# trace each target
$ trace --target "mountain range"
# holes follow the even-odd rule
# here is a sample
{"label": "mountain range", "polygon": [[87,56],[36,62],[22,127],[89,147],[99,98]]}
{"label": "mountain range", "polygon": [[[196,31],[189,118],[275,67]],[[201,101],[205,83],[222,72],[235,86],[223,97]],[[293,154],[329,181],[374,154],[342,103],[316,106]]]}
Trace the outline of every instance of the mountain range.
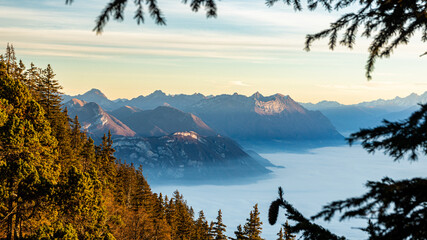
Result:
{"label": "mountain range", "polygon": [[[213,135],[217,133],[235,139],[240,142],[257,141],[314,141],[333,140],[340,141],[343,137],[338,133],[330,122],[321,112],[307,110],[289,96],[278,94],[270,96],[264,96],[258,93],[248,97],[240,94],[211,96],[206,97],[201,94],[185,95],[167,95],[159,90],[147,96],[142,96],[129,100],[121,99],[117,101],[111,101],[97,89],[93,89],[83,95],[73,96],[83,101],[94,100],[102,108],[110,109],[109,114],[113,116],[134,131],[136,135],[144,137],[153,136],[164,136],[179,131],[193,131],[206,136]],[[72,98],[72,96],[64,96],[65,100]]]}
{"label": "mountain range", "polygon": [[315,104],[311,103],[301,103],[301,105],[308,109],[321,111],[325,116],[329,118],[332,123],[337,129],[341,133],[345,135],[357,131],[361,128],[369,128],[377,126],[385,119],[389,121],[396,121],[404,119],[419,108],[418,104],[423,103],[427,103],[427,92],[420,95],[413,93],[405,97],[397,97],[388,100],[380,99],[372,101],[349,105],[345,105],[334,101],[322,101]]}
{"label": "mountain range", "polygon": [[[74,98],[89,102],[95,102],[107,111],[111,111],[112,115],[124,119],[126,115],[118,112],[120,108],[132,109],[136,111],[155,109],[159,106],[170,106],[195,115],[199,117],[215,131],[234,138],[249,139],[254,135],[258,138],[264,135],[268,138],[272,139],[277,137],[267,132],[277,133],[280,138],[296,137],[289,131],[284,134],[275,128],[264,129],[265,126],[273,125],[277,119],[291,112],[309,115],[315,115],[312,111],[319,111],[323,113],[316,118],[326,117],[339,133],[347,135],[360,129],[377,126],[384,119],[394,121],[406,118],[414,111],[418,109],[417,103],[427,103],[427,92],[420,95],[413,93],[405,97],[397,97],[388,100],[382,99],[350,105],[341,104],[335,101],[322,101],[315,104],[311,103],[291,103],[291,99],[286,102],[285,96],[278,94],[267,97],[263,96],[258,92],[248,97],[236,94],[232,95],[205,96],[201,94],[184,95],[186,94],[168,95],[158,90],[146,96],[141,96],[129,100],[127,99],[109,100],[99,89],[93,89],[83,94],[75,96],[64,95],[64,103]],[[246,127],[256,131],[243,134],[239,131]],[[264,116],[264,124],[257,125],[259,116]],[[310,130],[309,138],[322,135]],[[302,132],[297,137],[303,140],[306,135]],[[294,121],[301,122],[294,113]],[[238,120],[239,116],[246,122]],[[292,122],[291,117],[286,120]],[[318,124],[325,128],[325,124]],[[330,136],[337,135],[331,132]],[[309,126],[313,125],[306,121]],[[245,117],[249,117],[250,121]]]}

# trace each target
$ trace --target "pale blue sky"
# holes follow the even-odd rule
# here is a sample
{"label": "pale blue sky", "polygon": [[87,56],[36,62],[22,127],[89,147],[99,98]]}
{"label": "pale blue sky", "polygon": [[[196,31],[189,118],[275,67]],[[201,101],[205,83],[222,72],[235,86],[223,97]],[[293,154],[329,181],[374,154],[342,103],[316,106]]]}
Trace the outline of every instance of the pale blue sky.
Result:
{"label": "pale blue sky", "polygon": [[204,94],[239,93],[249,95],[257,91],[267,95],[277,93],[288,94],[297,101],[312,102],[323,100],[336,100],[346,104],[374,99],[408,95],[412,92],[421,93],[427,90],[427,57],[419,57],[426,49],[416,36],[408,46],[400,47],[391,58],[378,61],[372,82],[366,81],[364,67],[367,56],[367,39],[359,39],[354,50],[339,48],[331,53],[323,41],[315,43],[312,52],[303,51],[305,34],[322,30],[340,14],[321,11],[294,13],[291,7],[279,3],[273,8],[266,7],[263,0],[223,0],[218,3],[218,19],[206,19],[203,12],[194,13],[178,0],[158,0],[167,21],[168,26],[156,26],[147,15],[145,25],[138,26],[133,19],[133,1],[129,1],[124,23],[110,22],[102,35],[98,36],[92,31],[95,19],[107,1],[101,0],[77,0],[70,6],[66,6],[63,0],[0,0],[0,46],[5,47],[8,42],[14,44],[18,56],[27,64],[33,62],[39,66],[51,64],[67,94],[78,94],[93,88],[99,88],[110,98],[129,98],[148,94],[159,88],[169,94],[199,92]]}

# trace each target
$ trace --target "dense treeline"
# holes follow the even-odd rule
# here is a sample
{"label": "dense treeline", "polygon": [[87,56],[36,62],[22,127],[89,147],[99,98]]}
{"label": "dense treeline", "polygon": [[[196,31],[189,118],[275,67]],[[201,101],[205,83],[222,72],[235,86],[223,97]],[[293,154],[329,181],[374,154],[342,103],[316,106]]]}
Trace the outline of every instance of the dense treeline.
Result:
{"label": "dense treeline", "polygon": [[[220,210],[216,220],[209,223],[201,210],[196,218],[193,210],[177,190],[170,199],[152,192],[142,173],[142,169],[114,158],[111,134],[104,135],[101,145],[95,145],[93,140],[82,131],[77,116],[70,120],[66,109],[61,109],[61,88],[50,65],[43,69],[37,67],[33,64],[27,69],[22,61],[17,62],[13,47],[8,45],[5,55],[0,55],[0,239],[69,239],[176,239],[217,240],[228,239]],[[261,239],[261,223],[257,204],[243,228],[239,226],[236,232],[236,239]],[[282,232],[278,239],[284,239]]]}

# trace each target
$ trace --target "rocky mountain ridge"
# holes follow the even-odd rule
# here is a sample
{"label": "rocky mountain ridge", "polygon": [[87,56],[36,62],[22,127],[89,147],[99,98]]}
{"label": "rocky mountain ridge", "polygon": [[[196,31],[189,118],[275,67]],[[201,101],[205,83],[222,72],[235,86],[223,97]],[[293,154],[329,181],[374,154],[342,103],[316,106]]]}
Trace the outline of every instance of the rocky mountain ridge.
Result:
{"label": "rocky mountain ridge", "polygon": [[336,131],[334,127],[324,115],[318,111],[311,111],[306,109],[293,100],[291,97],[280,94],[265,97],[258,93],[248,97],[238,94],[228,95],[221,95],[205,99],[187,109],[203,119],[210,126],[221,134],[225,135],[237,140],[251,141],[254,140],[276,141],[285,140],[303,141],[308,140],[331,139],[338,140],[343,137]]}
{"label": "rocky mountain ridge", "polygon": [[215,182],[232,179],[241,178],[251,178],[268,174],[270,170],[266,169],[263,165],[249,155],[235,142],[228,138],[220,136],[202,136],[196,133],[197,132],[177,132],[168,136],[143,138],[142,137],[122,138],[116,139],[113,145],[116,151],[115,156],[122,159],[135,164],[144,166],[144,173],[150,180],[155,182],[162,181],[205,181],[210,180]]}
{"label": "rocky mountain ridge", "polygon": [[67,109],[69,116],[73,119],[77,115],[79,119],[82,129],[92,136],[99,136],[110,131],[113,136],[125,136],[127,137],[134,136],[136,133],[126,125],[116,118],[112,116],[105,111],[97,104],[93,102],[88,103],[84,101],[77,99],[72,99],[64,105]]}

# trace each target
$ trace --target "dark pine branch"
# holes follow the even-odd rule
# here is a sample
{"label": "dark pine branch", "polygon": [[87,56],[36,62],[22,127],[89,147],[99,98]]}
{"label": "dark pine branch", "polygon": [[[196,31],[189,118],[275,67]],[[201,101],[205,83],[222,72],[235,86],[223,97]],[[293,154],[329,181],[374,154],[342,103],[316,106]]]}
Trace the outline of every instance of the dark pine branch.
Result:
{"label": "dark pine branch", "polygon": [[362,146],[369,152],[372,153],[378,150],[384,150],[385,152],[396,160],[403,159],[405,155],[409,154],[408,159],[412,161],[417,160],[420,150],[423,154],[427,154],[427,104],[420,105],[420,109],[412,114],[407,120],[396,122],[383,121],[383,125],[370,129],[362,129],[358,132],[351,134],[347,140],[350,145],[357,141],[361,141]]}
{"label": "dark pine branch", "polygon": [[279,207],[284,208],[286,212],[286,218],[296,223],[295,224],[283,225],[290,234],[300,234],[306,240],[345,240],[345,238],[337,236],[321,226],[311,222],[309,219],[305,218],[302,214],[283,198],[283,191],[281,187],[279,187],[279,197],[270,205],[269,214],[269,223],[272,225],[276,223],[279,212]]}
{"label": "dark pine branch", "polygon": [[368,233],[372,239],[424,239],[427,235],[427,179],[423,178],[416,178],[408,180],[395,181],[389,178],[385,178],[379,182],[369,181],[366,185],[369,191],[361,197],[351,198],[341,201],[336,201],[324,207],[322,211],[312,218],[315,219],[322,218],[328,221],[337,213],[342,214],[340,220],[355,218],[362,218],[369,219],[368,226],[361,229]]}

